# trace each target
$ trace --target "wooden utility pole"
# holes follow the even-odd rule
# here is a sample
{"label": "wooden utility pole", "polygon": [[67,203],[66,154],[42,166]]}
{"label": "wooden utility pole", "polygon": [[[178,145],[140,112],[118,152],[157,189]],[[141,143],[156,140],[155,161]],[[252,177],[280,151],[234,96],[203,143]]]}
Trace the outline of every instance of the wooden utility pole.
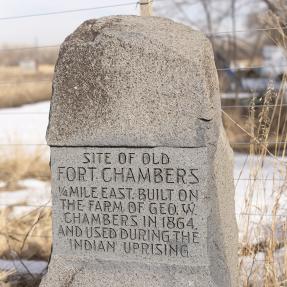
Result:
{"label": "wooden utility pole", "polygon": [[236,0],[232,0],[231,3],[231,8],[232,26],[232,37],[233,45],[232,49],[233,59],[233,64],[235,71],[235,99],[236,105],[239,105],[239,91],[240,77],[238,76],[237,53],[237,43],[236,24]]}
{"label": "wooden utility pole", "polygon": [[140,9],[140,16],[152,16],[152,0],[141,0],[139,1]]}
{"label": "wooden utility pole", "polygon": [[39,70],[39,56],[38,43],[38,39],[36,36],[35,41],[34,47],[35,47],[34,55],[35,69],[37,73]]}

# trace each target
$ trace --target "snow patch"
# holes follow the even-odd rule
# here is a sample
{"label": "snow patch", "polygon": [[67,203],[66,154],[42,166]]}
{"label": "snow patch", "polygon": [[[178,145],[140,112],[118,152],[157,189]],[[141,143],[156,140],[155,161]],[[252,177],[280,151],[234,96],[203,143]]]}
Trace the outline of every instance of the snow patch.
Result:
{"label": "snow patch", "polygon": [[18,273],[24,273],[24,274],[28,273],[27,270],[32,274],[41,274],[44,272],[47,267],[47,262],[43,261],[25,260],[6,260],[0,259],[0,270],[7,271],[13,270]]}

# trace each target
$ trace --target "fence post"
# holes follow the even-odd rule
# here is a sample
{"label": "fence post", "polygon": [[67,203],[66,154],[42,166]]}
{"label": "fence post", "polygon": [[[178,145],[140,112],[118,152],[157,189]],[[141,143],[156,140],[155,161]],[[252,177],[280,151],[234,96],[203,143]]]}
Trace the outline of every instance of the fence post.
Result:
{"label": "fence post", "polygon": [[139,1],[140,9],[140,16],[152,16],[152,0],[141,0]]}

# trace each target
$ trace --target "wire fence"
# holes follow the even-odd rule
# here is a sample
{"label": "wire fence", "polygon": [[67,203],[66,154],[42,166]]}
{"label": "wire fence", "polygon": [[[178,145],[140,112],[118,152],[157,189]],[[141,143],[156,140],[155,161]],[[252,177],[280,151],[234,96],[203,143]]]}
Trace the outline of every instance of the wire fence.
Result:
{"label": "wire fence", "polygon": [[[287,141],[269,141],[259,142],[255,142],[252,140],[253,141],[245,142],[230,142],[230,145],[254,145],[254,144],[267,146],[270,145],[283,145],[287,144]],[[0,143],[0,146],[45,146],[49,147],[49,145],[45,143]]]}
{"label": "wire fence", "polygon": [[[233,35],[235,31],[235,33],[243,33],[262,32],[275,31],[279,29],[286,30],[287,30],[287,27],[272,27],[270,28],[264,28],[252,29],[232,31],[224,31],[212,33],[206,33],[204,34],[208,37],[214,37],[218,36],[219,37],[223,37],[223,35],[228,36]],[[0,53],[20,51],[32,50],[45,49],[49,49],[54,48],[59,49],[61,45],[61,44],[57,43],[59,44],[46,45],[28,46],[20,47],[6,48],[2,48],[0,49]],[[228,69],[230,68],[224,68],[220,70]]]}
{"label": "wire fence", "polygon": [[[7,207],[11,208],[20,207],[25,207],[27,208],[34,207],[36,208],[32,211],[38,210],[40,208],[46,208],[50,209],[53,207],[51,206],[41,205],[23,204],[0,204],[1,207]],[[244,216],[269,217],[287,217],[287,214],[275,214],[257,213],[253,213],[244,212],[240,213],[234,213],[238,216]],[[23,217],[19,217],[15,219],[18,220],[22,218]],[[31,212],[30,210],[29,215]],[[25,218],[25,215],[24,216]]]}
{"label": "wire fence", "polygon": [[[278,104],[274,105],[270,104],[264,104],[260,105],[222,105],[221,108],[224,109],[244,109],[263,108],[283,108],[287,107],[287,104]],[[0,111],[0,116],[15,115],[44,115],[46,116],[50,113],[47,111],[39,111],[21,112],[23,111],[15,112],[13,111],[9,112],[5,111],[5,112]]]}
{"label": "wire fence", "polygon": [[[23,215],[14,219],[16,221],[20,221],[24,218],[32,214],[34,211],[47,208],[51,209],[53,207],[45,205],[19,204],[15,204],[11,205],[7,204],[0,204],[0,206],[5,207],[13,208],[16,207],[34,207],[36,208]],[[280,221],[283,218],[284,222],[287,218],[287,214],[281,214],[273,213],[275,214],[257,213],[242,212],[238,213],[236,211],[235,215],[239,217],[239,216],[256,217],[264,218],[268,217],[273,218],[279,218]],[[0,236],[8,237],[11,236],[22,236],[35,237],[50,238],[53,236],[51,235],[41,235],[33,234],[33,230],[25,234],[23,234],[15,232],[8,232],[4,233],[0,231]]]}
{"label": "wire fence", "polygon": [[[215,69],[219,72],[228,71],[241,71],[248,70],[267,69],[287,68],[287,63],[285,66],[285,64],[283,65],[263,65],[259,66],[239,67],[231,67],[219,68]],[[43,82],[49,82],[49,83],[53,80],[50,78],[40,78],[38,79],[21,80],[5,81],[0,81],[0,86],[7,86],[23,84],[27,84]],[[272,80],[271,78],[270,81]]]}
{"label": "wire fence", "polygon": [[[0,21],[14,20],[26,18],[38,17],[56,15],[67,14],[79,12],[91,11],[103,9],[113,8],[124,7],[134,5],[136,8],[136,5],[141,4],[138,2],[129,2],[125,3],[117,4],[100,6],[83,8],[57,11],[41,13],[30,14],[13,16],[5,17],[0,17]],[[157,2],[162,1],[164,0],[157,0]]]}
{"label": "wire fence", "polygon": [[[0,21],[16,20],[28,18],[67,14],[85,12],[103,9],[132,6],[138,6],[138,2],[133,1],[114,5],[107,5],[77,9],[63,10],[50,12],[11,16],[7,17],[0,17]],[[222,31],[211,33],[205,33],[209,37],[228,37],[235,34],[251,33],[272,32],[279,29],[285,31],[287,27],[271,27],[267,28],[263,27],[262,28],[227,31]],[[287,65],[260,65],[256,66],[236,67],[229,67],[217,68],[217,72],[234,71],[240,71],[266,69],[286,68]],[[5,48],[0,49],[0,54],[30,50],[47,49],[59,49],[60,45],[58,43],[53,45],[31,46],[27,47]],[[36,80],[18,80],[0,81],[0,86],[9,86],[36,83],[51,83],[52,79],[48,78],[41,78]],[[23,207],[34,208],[32,212],[42,208],[51,208],[51,206],[46,204],[42,205],[34,204],[10,204],[0,203],[0,207],[5,208]],[[235,214],[238,216],[259,217],[284,218],[286,221],[287,214],[265,214],[243,212]],[[236,181],[244,181],[248,182],[259,181],[286,182],[286,178],[243,178],[239,177],[233,179]],[[13,236],[47,238],[47,239],[53,237],[50,235],[43,235],[33,234],[33,232],[24,234],[14,232],[12,233],[4,233],[0,231],[0,236],[8,237]],[[0,116],[9,115],[43,115],[47,116],[49,112],[6,112],[0,112]],[[48,146],[44,143],[0,143],[0,146]],[[222,109],[247,109],[251,107],[250,105],[222,105]],[[287,141],[279,141],[263,142],[256,142],[255,144],[258,144],[266,146],[271,145],[286,145]],[[284,103],[280,104],[269,104],[263,106],[269,108],[286,107],[287,104]],[[254,144],[253,140],[246,142],[231,142],[230,145],[249,145]],[[261,105],[252,105],[252,108],[259,108],[264,107]],[[260,262],[265,260],[258,259],[254,261]],[[28,215],[26,214],[16,220],[23,218]],[[159,2],[164,0],[158,0],[153,2]]]}

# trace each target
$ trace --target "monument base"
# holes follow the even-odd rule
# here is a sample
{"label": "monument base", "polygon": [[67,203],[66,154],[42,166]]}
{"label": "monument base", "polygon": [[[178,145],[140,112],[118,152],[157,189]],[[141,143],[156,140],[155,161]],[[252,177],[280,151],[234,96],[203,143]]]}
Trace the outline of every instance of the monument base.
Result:
{"label": "monument base", "polygon": [[99,260],[95,261],[85,260],[80,261],[79,258],[57,256],[53,256],[52,260],[49,265],[49,271],[42,280],[40,287],[61,287],[65,286],[70,287],[95,287],[172,287],[217,287],[212,281],[208,268],[204,267],[198,267],[194,268],[187,266],[160,264],[147,264],[136,262],[122,262],[107,260]]}
{"label": "monument base", "polygon": [[[68,287],[77,286],[116,287],[156,287],[238,287],[238,232],[236,223],[234,201],[233,158],[223,127],[217,74],[211,44],[202,33],[167,19],[156,17],[117,16],[85,21],[61,46],[53,82],[53,91],[47,136],[47,142],[51,149],[53,225],[53,251],[49,272],[43,280],[41,287]],[[125,248],[130,243],[139,244],[141,248]],[[100,245],[98,239],[108,246],[107,250]],[[151,253],[149,247],[153,244],[157,246]]]}

